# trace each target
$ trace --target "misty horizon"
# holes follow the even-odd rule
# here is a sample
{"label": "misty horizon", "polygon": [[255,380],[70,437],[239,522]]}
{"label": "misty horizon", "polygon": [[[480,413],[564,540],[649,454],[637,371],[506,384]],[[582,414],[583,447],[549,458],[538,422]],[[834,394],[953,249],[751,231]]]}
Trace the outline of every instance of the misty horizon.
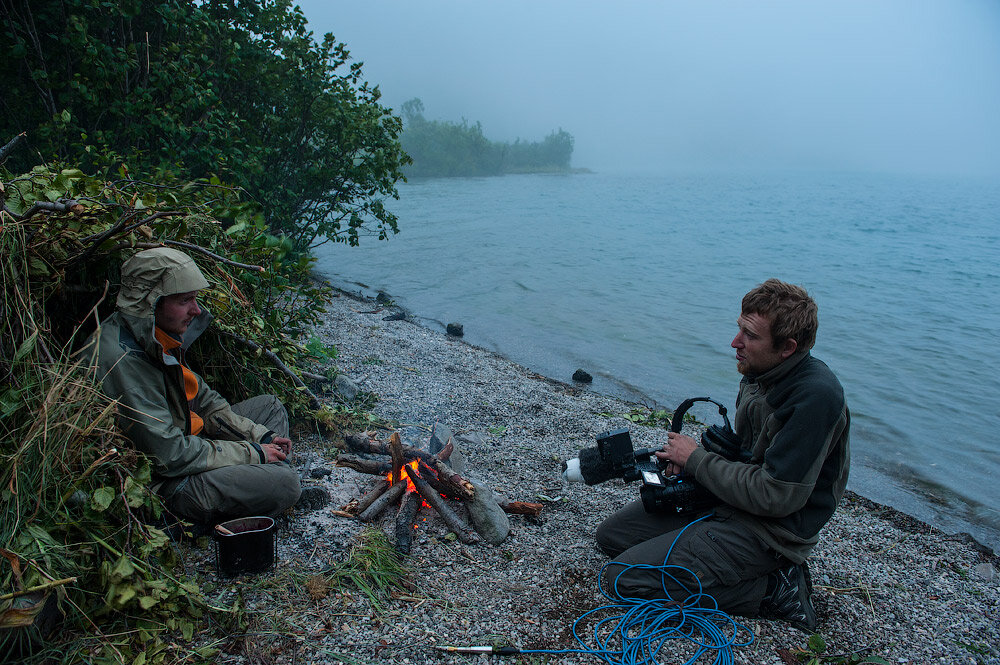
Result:
{"label": "misty horizon", "polygon": [[346,44],[354,61],[363,63],[363,79],[381,89],[384,104],[398,114],[404,101],[421,98],[429,120],[481,122],[485,136],[494,141],[536,141],[561,128],[575,137],[573,167],[618,172],[826,170],[1000,176],[1000,8],[1000,4],[980,0],[958,3],[894,0],[821,4],[778,1],[760,3],[718,2],[687,4],[638,1],[592,6],[563,1],[531,3],[524,0],[486,5],[439,0],[417,3],[394,1],[339,4],[309,0],[299,3],[317,39],[329,31]]}

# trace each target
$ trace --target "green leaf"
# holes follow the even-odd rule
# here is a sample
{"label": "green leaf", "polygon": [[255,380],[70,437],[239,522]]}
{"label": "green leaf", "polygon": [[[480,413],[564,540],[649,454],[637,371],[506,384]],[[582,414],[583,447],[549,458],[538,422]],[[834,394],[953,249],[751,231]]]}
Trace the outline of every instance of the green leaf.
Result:
{"label": "green leaf", "polygon": [[145,460],[133,473],[133,477],[135,478],[136,482],[146,486],[151,482],[151,466],[148,460]]}
{"label": "green leaf", "polygon": [[110,572],[111,576],[120,580],[130,577],[136,570],[129,557],[124,556],[119,558]]}
{"label": "green leaf", "polygon": [[[159,601],[158,599],[151,596],[143,596],[139,598],[139,604],[143,609],[148,610],[155,606]],[[186,639],[190,639],[189,637]]]}
{"label": "green leaf", "polygon": [[810,636],[807,641],[808,648],[812,653],[821,654],[826,651],[826,644],[824,638],[818,633]]}
{"label": "green leaf", "polygon": [[50,271],[48,265],[43,261],[33,256],[30,257],[28,262],[29,268],[29,275],[38,278],[46,278],[50,276]]}
{"label": "green leaf", "polygon": [[136,483],[130,477],[125,479],[124,488],[124,492],[126,501],[131,508],[137,508],[143,505],[145,498],[145,494],[144,487]]}
{"label": "green leaf", "polygon": [[120,606],[123,606],[137,595],[137,592],[134,586],[128,585],[122,587],[115,598],[116,603]]}
{"label": "green leaf", "polygon": [[19,361],[27,355],[34,349],[38,336],[38,331],[36,330],[20,344],[14,355],[14,360],[15,362]]}
{"label": "green leaf", "polygon": [[100,512],[105,511],[111,504],[115,497],[116,493],[112,488],[105,486],[95,490],[91,498],[91,507]]}
{"label": "green leaf", "polygon": [[0,395],[0,417],[6,418],[18,410],[22,403],[19,389],[14,388],[10,388]]}

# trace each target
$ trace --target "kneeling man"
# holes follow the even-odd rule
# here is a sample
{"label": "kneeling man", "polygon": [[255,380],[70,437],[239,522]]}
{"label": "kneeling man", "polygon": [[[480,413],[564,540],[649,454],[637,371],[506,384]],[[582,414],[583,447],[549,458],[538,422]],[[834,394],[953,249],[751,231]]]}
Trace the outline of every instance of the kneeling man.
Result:
{"label": "kneeling man", "polygon": [[849,467],[849,412],[841,385],[828,366],[810,354],[818,328],[817,306],[804,289],[772,278],[744,296],[737,334],[730,345],[736,350],[737,368],[742,375],[736,404],[735,429],[743,448],[751,453],[749,462],[731,461],[700,446],[692,437],[670,432],[666,446],[655,454],[709,489],[722,503],[699,515],[648,514],[639,500],[618,511],[598,527],[597,544],[615,560],[605,570],[605,584],[615,583],[622,596],[664,597],[664,588],[673,600],[682,601],[698,589],[695,581],[683,574],[671,577],[654,570],[613,565],[646,564],[661,566],[670,549],[668,565],[682,566],[699,577],[704,593],[711,595],[726,613],[782,619],[804,630],[814,630],[818,618],[810,602],[811,585],[805,560],[818,541],[820,531],[833,514],[845,490]]}

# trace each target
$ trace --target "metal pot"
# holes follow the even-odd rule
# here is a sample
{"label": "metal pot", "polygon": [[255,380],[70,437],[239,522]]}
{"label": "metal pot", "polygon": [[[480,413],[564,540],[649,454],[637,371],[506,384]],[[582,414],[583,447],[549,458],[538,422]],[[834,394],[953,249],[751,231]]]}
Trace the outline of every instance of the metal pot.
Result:
{"label": "metal pot", "polygon": [[260,516],[235,519],[219,524],[213,532],[213,537],[216,549],[216,565],[220,576],[229,577],[243,574],[256,573],[271,569],[277,560],[277,544],[274,536],[275,524],[273,518]]}

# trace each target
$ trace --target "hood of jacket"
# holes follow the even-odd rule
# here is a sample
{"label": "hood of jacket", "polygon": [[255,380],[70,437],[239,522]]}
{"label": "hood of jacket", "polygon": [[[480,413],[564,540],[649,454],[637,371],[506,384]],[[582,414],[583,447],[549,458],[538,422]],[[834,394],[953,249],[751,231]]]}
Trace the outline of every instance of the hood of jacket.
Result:
{"label": "hood of jacket", "polygon": [[[116,304],[121,317],[131,330],[136,339],[152,357],[160,357],[163,351],[153,334],[156,305],[161,297],[175,294],[208,289],[210,285],[192,258],[179,250],[164,247],[141,251],[126,261],[122,268],[122,283]],[[202,313],[195,318],[181,337],[181,348],[185,349],[204,332],[213,318],[206,308],[202,308]]]}

